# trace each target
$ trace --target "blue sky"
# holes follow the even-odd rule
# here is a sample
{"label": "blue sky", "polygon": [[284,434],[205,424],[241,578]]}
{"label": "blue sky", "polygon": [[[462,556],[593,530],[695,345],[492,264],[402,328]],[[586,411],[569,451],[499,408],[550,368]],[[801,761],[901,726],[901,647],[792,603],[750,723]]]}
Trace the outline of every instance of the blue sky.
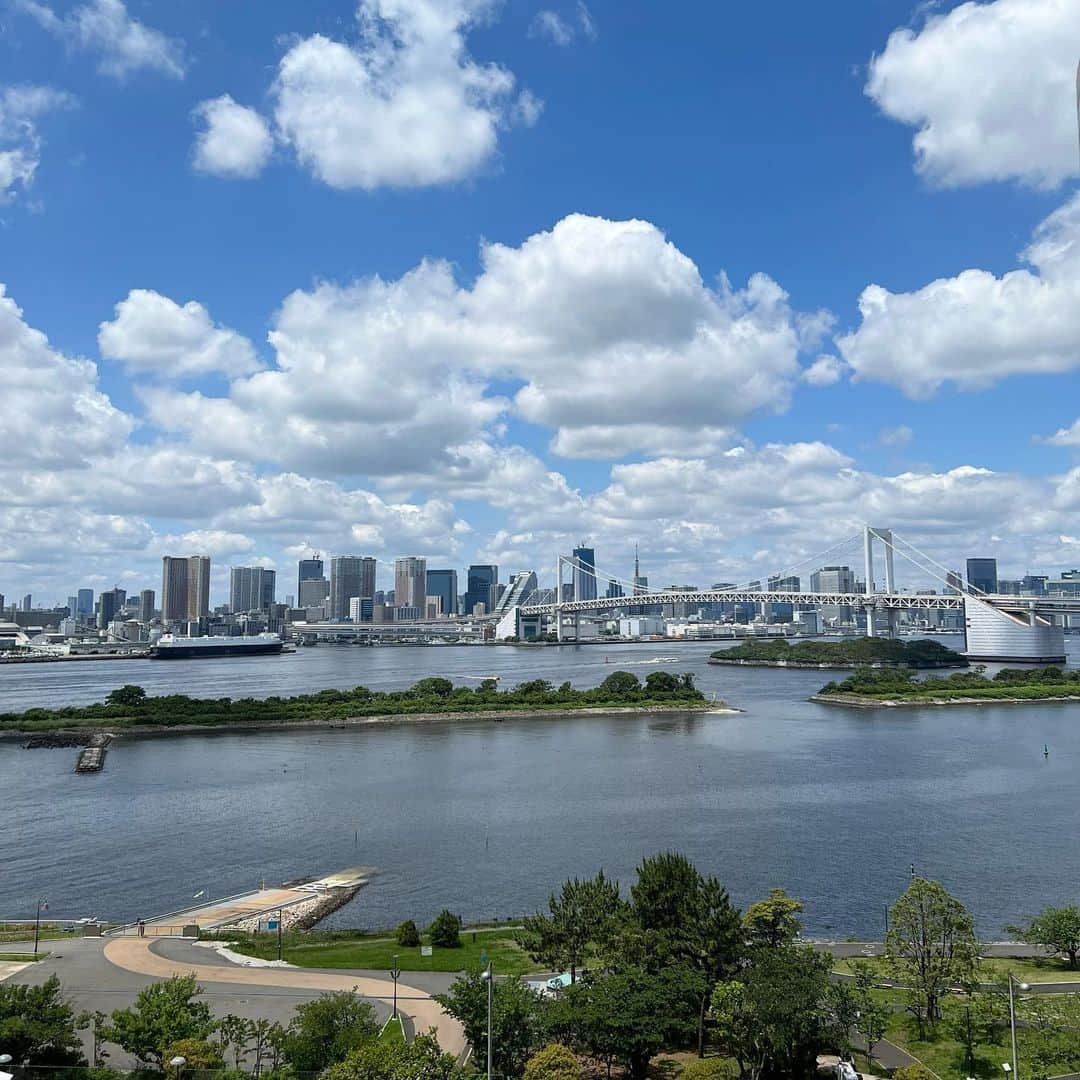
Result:
{"label": "blue sky", "polygon": [[221,575],[231,562],[277,564],[285,584],[305,543],[330,552],[429,555],[433,565],[547,566],[572,539],[593,538],[600,565],[625,575],[635,540],[654,582],[741,580],[807,559],[867,518],[898,529],[951,565],[969,553],[996,553],[1008,574],[1080,563],[1076,540],[1080,267],[1074,77],[1080,0],[1005,0],[929,7],[875,0],[828,5],[438,0],[170,5],[132,0],[0,0],[0,278],[8,297],[0,330],[0,388],[15,414],[13,466],[0,480],[0,592],[62,598],[80,583],[154,585],[161,554],[209,551]]}

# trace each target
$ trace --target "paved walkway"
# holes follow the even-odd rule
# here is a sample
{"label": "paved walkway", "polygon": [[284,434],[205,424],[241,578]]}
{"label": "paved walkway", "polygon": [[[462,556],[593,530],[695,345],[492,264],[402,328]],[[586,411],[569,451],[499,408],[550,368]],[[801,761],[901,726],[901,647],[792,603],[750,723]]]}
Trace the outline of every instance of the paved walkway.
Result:
{"label": "paved walkway", "polygon": [[[366,998],[387,1004],[393,1001],[393,983],[389,980],[335,973],[323,970],[252,968],[206,961],[194,956],[189,960],[171,959],[155,951],[153,938],[115,937],[105,945],[104,956],[109,963],[125,971],[158,978],[166,978],[179,974],[194,974],[200,984],[221,983],[232,985],[311,991],[354,991]],[[398,1010],[410,1019],[414,1031],[422,1033],[434,1028],[441,1048],[456,1055],[465,1049],[465,1038],[460,1024],[444,1012],[427,992],[398,981]]]}

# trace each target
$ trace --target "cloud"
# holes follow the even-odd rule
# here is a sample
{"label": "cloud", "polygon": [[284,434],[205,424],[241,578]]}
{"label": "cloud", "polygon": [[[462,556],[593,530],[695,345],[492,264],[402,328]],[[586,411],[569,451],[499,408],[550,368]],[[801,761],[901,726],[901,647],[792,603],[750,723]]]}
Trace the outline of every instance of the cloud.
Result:
{"label": "cloud", "polygon": [[274,86],[275,118],[281,138],[318,179],[334,188],[420,187],[461,181],[485,167],[497,150],[499,129],[514,119],[535,120],[539,110],[534,97],[514,98],[515,77],[499,64],[474,62],[464,40],[472,23],[491,6],[483,0],[362,0],[357,13],[361,42],[355,46],[317,34],[294,43],[280,62]]}
{"label": "cloud", "polygon": [[215,325],[203,305],[191,300],[182,306],[153,290],[133,289],[115,308],[116,317],[113,321],[100,323],[98,342],[103,357],[122,362],[129,371],[150,374],[164,379],[185,378],[219,372],[230,377],[251,373],[261,367],[251,342],[233,330]]}
{"label": "cloud", "polygon": [[883,428],[878,433],[878,443],[885,448],[895,449],[906,446],[912,441],[914,433],[911,428],[905,425]]}
{"label": "cloud", "polygon": [[142,70],[154,71],[178,79],[184,76],[186,64],[182,43],[144,24],[130,16],[122,0],[91,0],[74,8],[65,16],[58,16],[53,8],[39,0],[15,0],[16,7],[33,18],[47,31],[60,39],[71,48],[98,54],[100,58],[98,69],[100,73],[119,79]]}
{"label": "cloud", "polygon": [[963,2],[942,15],[932,15],[920,31],[904,28],[893,31],[883,52],[871,60],[866,91],[886,115],[918,130],[913,140],[917,171],[936,184],[949,187],[1010,179],[1041,187],[1054,187],[1078,172],[1076,96],[1077,28],[1080,24],[1080,0],[994,0],[988,3]]}
{"label": "cloud", "polygon": [[1039,440],[1047,444],[1062,447],[1080,447],[1080,419],[1076,419],[1070,426],[1061,428],[1052,435]]}
{"label": "cloud", "polygon": [[823,387],[833,385],[842,379],[847,370],[846,365],[837,357],[830,355],[821,355],[811,364],[802,371],[801,376],[803,381],[815,387]]}
{"label": "cloud", "polygon": [[48,86],[23,84],[0,87],[0,206],[12,202],[20,191],[24,192],[31,186],[40,161],[41,138],[35,121],[47,112],[74,106],[76,100],[67,93]]}
{"label": "cloud", "polygon": [[546,38],[554,44],[563,47],[570,45],[580,36],[593,40],[598,36],[596,26],[588,7],[582,2],[578,2],[573,18],[564,17],[552,9],[542,9],[534,16],[529,28],[529,36]]}
{"label": "cloud", "polygon": [[197,133],[193,150],[193,164],[196,170],[225,178],[250,179],[259,175],[270,159],[273,149],[273,138],[268,123],[255,109],[237,104],[229,94],[204,101],[193,110],[193,115],[206,126]]}
{"label": "cloud", "polygon": [[[226,457],[257,453],[277,465],[339,475],[392,475],[451,467],[455,447],[471,442],[511,408],[529,422],[554,429],[554,450],[567,456],[609,457],[728,445],[730,428],[758,410],[782,410],[798,375],[798,334],[786,295],[769,277],[758,273],[741,291],[722,280],[716,289],[705,285],[695,265],[647,221],[616,222],[574,214],[517,247],[488,243],[482,250],[483,270],[471,287],[460,287],[449,264],[428,260],[394,282],[373,278],[345,286],[324,283],[286,298],[270,335],[277,367],[233,382],[228,398],[145,389],[140,393],[154,422]],[[516,387],[512,401],[491,392],[492,385]]]}
{"label": "cloud", "polygon": [[859,298],[861,322],[855,331],[837,338],[838,347],[857,380],[875,380],[897,386],[912,398],[929,398],[947,381],[962,389],[982,389],[1013,375],[1062,373],[1080,367],[1080,194],[1075,195],[1039,225],[1022,257],[1032,269],[1018,269],[998,277],[984,270],[970,269],[950,278],[938,279],[911,293],[893,293],[876,284],[866,287]]}

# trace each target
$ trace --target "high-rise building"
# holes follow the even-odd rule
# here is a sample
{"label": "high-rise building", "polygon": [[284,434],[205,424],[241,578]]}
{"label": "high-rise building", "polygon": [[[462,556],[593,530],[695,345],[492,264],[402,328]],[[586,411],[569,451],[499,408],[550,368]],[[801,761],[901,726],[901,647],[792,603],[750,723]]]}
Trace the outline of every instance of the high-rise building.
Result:
{"label": "high-rise building", "polygon": [[234,613],[242,613],[258,611],[268,612],[275,602],[276,584],[276,570],[257,567],[231,567],[230,572],[230,610]]}
{"label": "high-rise building", "polygon": [[[826,566],[810,575],[810,593],[853,593],[857,591],[855,576],[849,566]],[[853,622],[853,608],[849,605],[826,605],[821,612],[825,618],[847,623]]]}
{"label": "high-rise building", "polygon": [[420,618],[426,613],[426,590],[427,568],[426,559],[421,557],[402,557],[395,560],[395,603],[397,607],[414,608],[420,612]]}
{"label": "high-rise building", "polygon": [[29,612],[32,608],[32,594],[27,594],[23,597],[21,607],[24,612]]}
{"label": "high-rise building", "polygon": [[[312,558],[298,560],[298,581],[297,596],[302,596],[304,592],[303,586],[305,581],[324,579],[324,562],[317,552]],[[304,606],[302,599],[299,606]]]}
{"label": "high-rise building", "polygon": [[199,621],[208,618],[210,613],[209,598],[211,563],[210,557],[197,555],[188,557],[188,621]]}
{"label": "high-rise building", "polygon": [[353,597],[372,598],[374,594],[376,563],[375,558],[346,555],[331,558],[330,597],[330,621],[344,621],[349,617],[350,601]]}
{"label": "high-rise building", "polygon": [[138,617],[139,623],[148,624],[153,620],[155,609],[155,593],[153,589],[145,589],[140,592],[139,600]]}
{"label": "high-rise building", "polygon": [[5,599],[4,594],[0,593],[0,621],[4,620],[5,604]]}
{"label": "high-rise building", "polygon": [[80,588],[77,592],[77,609],[78,615],[87,620],[94,613],[94,590],[90,588]]}
{"label": "high-rise building", "polygon": [[300,608],[318,607],[326,601],[330,594],[330,583],[324,576],[305,578],[299,582],[298,604]]}
{"label": "high-rise building", "polygon": [[[78,603],[77,595],[70,595],[67,599],[67,604],[69,611],[69,618],[77,621]],[[0,599],[0,609],[2,609],[2,599]]]}
{"label": "high-rise building", "polygon": [[595,571],[595,549],[585,547],[583,540],[581,545],[573,550],[573,571],[574,593],[575,600],[591,600],[597,598],[597,585]]}
{"label": "high-rise building", "polygon": [[969,590],[989,594],[997,593],[998,581],[996,558],[969,558],[966,562],[966,573]]}
{"label": "high-rise building", "polygon": [[163,624],[168,625],[186,621],[188,616],[188,558],[165,556],[163,562],[161,597],[161,617]]}
{"label": "high-rise building", "polygon": [[498,565],[473,564],[469,566],[467,573],[467,588],[464,599],[464,608],[465,614],[470,615],[474,614],[478,604],[484,605],[485,612],[489,612],[491,608],[491,589],[498,581]]}
{"label": "high-rise building", "polygon": [[963,584],[961,575],[958,570],[952,570],[947,572],[945,593],[948,595],[955,595],[960,594],[963,590]]}
{"label": "high-rise building", "polygon": [[106,629],[117,616],[118,610],[116,604],[116,590],[102,591],[98,599],[98,607],[96,624],[99,629]]}
{"label": "high-rise building", "polygon": [[531,603],[538,586],[536,571],[527,570],[517,572],[511,576],[510,581],[505,590],[492,610],[494,614],[501,615],[515,607]]}
{"label": "high-rise building", "polygon": [[1037,575],[1027,574],[1021,580],[1021,589],[1024,594],[1034,596],[1045,596],[1047,583],[1050,578],[1046,575]]}
{"label": "high-rise building", "polygon": [[614,579],[609,579],[605,593],[605,599],[616,599],[621,598],[625,595],[622,586]]}
{"label": "high-rise building", "polygon": [[457,614],[458,608],[458,590],[457,571],[452,569],[427,570],[426,579],[426,593],[428,598],[438,598],[441,604],[441,615],[446,616],[453,616]]}

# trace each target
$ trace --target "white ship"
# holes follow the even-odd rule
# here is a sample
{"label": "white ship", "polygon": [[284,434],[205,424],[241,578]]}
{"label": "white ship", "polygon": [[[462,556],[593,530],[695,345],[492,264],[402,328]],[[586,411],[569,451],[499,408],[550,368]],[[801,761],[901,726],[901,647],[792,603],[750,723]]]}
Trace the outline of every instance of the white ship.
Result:
{"label": "white ship", "polygon": [[183,637],[167,634],[162,635],[150,650],[151,657],[158,659],[182,659],[232,655],[260,655],[281,653],[284,641],[275,633],[262,633],[257,635],[229,637],[225,636]]}

